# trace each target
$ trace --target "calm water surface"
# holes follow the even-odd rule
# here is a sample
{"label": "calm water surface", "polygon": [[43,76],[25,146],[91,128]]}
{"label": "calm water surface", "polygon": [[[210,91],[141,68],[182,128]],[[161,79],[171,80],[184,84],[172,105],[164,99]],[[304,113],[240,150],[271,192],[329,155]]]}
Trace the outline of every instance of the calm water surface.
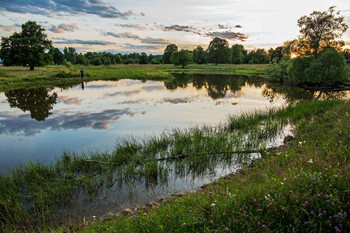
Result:
{"label": "calm water surface", "polygon": [[171,82],[153,81],[144,82],[135,80],[105,81],[96,81],[84,83],[67,89],[51,88],[23,89],[0,93],[0,167],[1,173],[5,172],[29,161],[51,162],[65,150],[78,152],[95,150],[104,151],[113,148],[116,142],[126,137],[142,138],[148,135],[156,135],[167,129],[177,127],[181,128],[203,124],[214,125],[226,119],[227,115],[267,108],[286,104],[283,95],[279,96],[272,101],[268,96],[264,96],[265,84],[248,83],[243,77],[206,76],[195,79],[179,78]]}

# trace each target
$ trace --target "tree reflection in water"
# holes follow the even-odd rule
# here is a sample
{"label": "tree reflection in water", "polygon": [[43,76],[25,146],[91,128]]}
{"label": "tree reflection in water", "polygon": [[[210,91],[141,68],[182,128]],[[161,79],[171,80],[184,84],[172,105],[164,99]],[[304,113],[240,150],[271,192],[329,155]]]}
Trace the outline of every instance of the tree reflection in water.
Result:
{"label": "tree reflection in water", "polygon": [[52,111],[53,107],[57,102],[57,92],[49,93],[54,89],[52,88],[39,87],[41,88],[25,89],[11,90],[5,93],[8,102],[11,108],[18,108],[25,112],[29,111],[32,118],[38,121],[44,121],[48,116],[52,114],[51,109]]}

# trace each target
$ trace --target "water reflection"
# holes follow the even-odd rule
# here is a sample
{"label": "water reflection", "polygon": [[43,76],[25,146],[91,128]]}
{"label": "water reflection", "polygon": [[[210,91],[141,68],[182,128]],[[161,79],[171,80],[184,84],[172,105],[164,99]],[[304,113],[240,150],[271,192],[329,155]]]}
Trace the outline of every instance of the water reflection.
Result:
{"label": "water reflection", "polygon": [[24,89],[12,90],[5,93],[8,102],[11,108],[19,108],[24,112],[29,111],[32,118],[38,121],[44,121],[48,116],[52,114],[51,109],[52,111],[53,107],[57,102],[57,92],[50,93],[52,90],[52,88],[47,88],[41,87],[43,88],[28,89]]}

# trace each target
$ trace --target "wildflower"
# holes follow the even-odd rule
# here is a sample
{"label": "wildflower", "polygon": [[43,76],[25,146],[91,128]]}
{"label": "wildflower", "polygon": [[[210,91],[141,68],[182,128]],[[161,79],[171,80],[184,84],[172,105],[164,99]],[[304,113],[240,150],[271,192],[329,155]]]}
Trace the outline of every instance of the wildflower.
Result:
{"label": "wildflower", "polygon": [[212,207],[215,206],[215,203],[212,203],[211,205]]}
{"label": "wildflower", "polygon": [[229,231],[229,229],[228,228],[224,228],[224,231]]}
{"label": "wildflower", "polygon": [[261,210],[263,209],[258,209],[259,212],[263,211]]}
{"label": "wildflower", "polygon": [[331,201],[327,200],[325,201],[328,203]]}
{"label": "wildflower", "polygon": [[262,228],[265,228],[267,226],[263,225],[262,224]]}
{"label": "wildflower", "polygon": [[254,197],[253,202],[256,202],[256,199]]}
{"label": "wildflower", "polygon": [[282,184],[280,185],[284,185],[284,183],[283,182],[279,182]]}
{"label": "wildflower", "polygon": [[165,216],[168,218],[169,218],[169,215]]}
{"label": "wildflower", "polygon": [[92,216],[92,217],[95,221],[96,217],[96,216]]}
{"label": "wildflower", "polygon": [[187,223],[183,223],[183,226],[187,225],[185,224]]}
{"label": "wildflower", "polygon": [[182,207],[185,208],[185,206]]}
{"label": "wildflower", "polygon": [[313,160],[311,159],[307,162],[309,163],[313,163]]}
{"label": "wildflower", "polygon": [[192,213],[192,210],[189,210],[189,213]]}
{"label": "wildflower", "polygon": [[145,216],[148,214],[144,213],[144,217]]}

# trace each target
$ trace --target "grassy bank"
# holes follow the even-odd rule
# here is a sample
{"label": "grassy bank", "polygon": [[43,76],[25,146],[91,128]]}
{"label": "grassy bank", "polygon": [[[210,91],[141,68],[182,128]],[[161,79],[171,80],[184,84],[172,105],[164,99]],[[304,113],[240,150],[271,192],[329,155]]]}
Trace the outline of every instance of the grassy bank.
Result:
{"label": "grassy bank", "polygon": [[[296,137],[284,146],[262,160],[254,163],[254,167],[242,169],[239,173],[213,183],[198,192],[177,196],[159,206],[153,206],[142,208],[127,216],[119,216],[112,220],[104,223],[97,222],[81,232],[256,232],[349,232],[350,228],[349,214],[350,210],[350,166],[348,162],[350,157],[350,102],[327,101],[323,102],[303,103],[276,113],[275,116],[288,114],[296,126]],[[235,127],[246,127],[244,123],[240,124]]]}
{"label": "grassy bank", "polygon": [[206,65],[191,65],[182,70],[181,68],[171,65],[125,65],[103,66],[73,66],[69,68],[62,66],[54,66],[38,67],[33,71],[29,71],[29,67],[6,67],[0,66],[0,91],[18,88],[33,87],[51,87],[63,85],[72,85],[81,83],[82,79],[80,77],[80,69],[83,68],[85,73],[84,81],[101,80],[137,79],[144,80],[167,80],[172,77],[171,73],[180,73],[184,72],[189,73],[226,74],[253,75],[263,75],[263,65],[220,65],[216,66],[211,64]]}
{"label": "grassy bank", "polygon": [[[149,184],[165,182],[169,173],[169,165],[174,166],[180,175],[193,174],[200,175],[211,170],[217,162],[230,161],[240,155],[244,164],[247,154],[258,151],[265,159],[255,163],[253,169],[244,169],[240,175],[221,180],[203,191],[177,198],[159,207],[142,209],[131,216],[119,217],[115,220],[104,224],[96,224],[86,231],[144,232],[183,231],[201,232],[211,230],[239,229],[260,230],[264,224],[266,230],[276,230],[285,231],[294,228],[299,231],[305,222],[316,224],[317,228],[328,229],[324,219],[319,223],[317,218],[310,211],[318,215],[320,209],[334,215],[339,210],[343,217],[349,206],[343,201],[349,198],[346,188],[348,184],[348,167],[346,163],[349,153],[349,120],[350,106],[349,102],[335,100],[299,103],[283,109],[244,115],[240,117],[231,117],[227,122],[214,127],[200,127],[184,130],[175,129],[155,138],[148,138],[143,141],[127,140],[119,144],[111,152],[97,152],[80,156],[69,153],[63,154],[54,165],[28,164],[5,176],[0,176],[0,218],[1,228],[10,231],[57,228],[60,224],[67,225],[67,221],[58,222],[54,215],[66,207],[74,207],[77,197],[83,194],[92,199],[101,192],[119,182],[130,183],[143,180]],[[274,156],[267,156],[266,141],[278,133],[281,128],[288,123],[297,124],[297,138]],[[326,195],[331,204],[330,209],[324,209],[328,204],[319,201],[316,197],[321,191]],[[349,227],[348,220],[343,220],[343,228]],[[302,210],[306,201],[309,209]],[[331,222],[333,229],[335,223]]]}

